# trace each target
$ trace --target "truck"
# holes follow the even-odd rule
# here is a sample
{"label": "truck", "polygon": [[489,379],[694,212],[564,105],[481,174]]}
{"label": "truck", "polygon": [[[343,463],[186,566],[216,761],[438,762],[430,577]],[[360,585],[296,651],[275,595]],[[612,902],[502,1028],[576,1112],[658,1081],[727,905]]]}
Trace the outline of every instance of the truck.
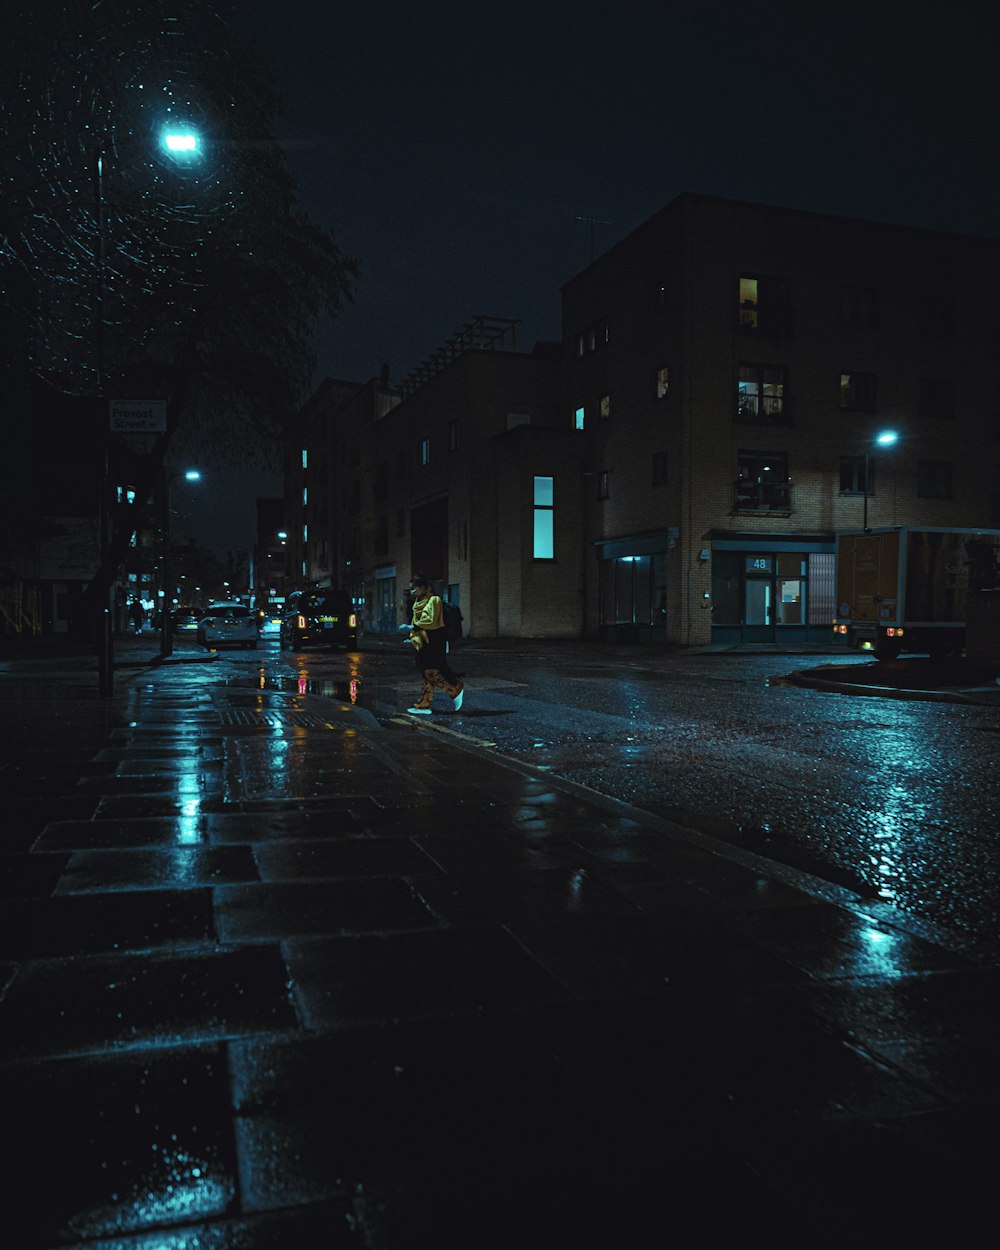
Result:
{"label": "truck", "polygon": [[879,660],[892,659],[904,651],[930,654],[934,659],[963,653],[966,640],[967,608],[970,595],[993,591],[1000,593],[1000,529],[981,530],[900,526],[892,528],[841,532],[836,535],[836,592],[835,638],[849,646],[874,651]]}

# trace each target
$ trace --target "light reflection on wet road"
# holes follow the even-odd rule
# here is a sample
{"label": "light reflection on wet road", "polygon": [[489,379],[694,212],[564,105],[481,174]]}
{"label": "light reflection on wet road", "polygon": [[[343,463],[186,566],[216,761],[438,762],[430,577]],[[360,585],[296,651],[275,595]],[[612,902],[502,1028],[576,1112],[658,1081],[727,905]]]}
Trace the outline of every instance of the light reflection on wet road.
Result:
{"label": "light reflection on wet road", "polygon": [[[993,708],[849,696],[782,685],[780,677],[830,660],[821,658],[724,654],[631,659],[568,647],[542,657],[538,643],[523,655],[467,646],[454,663],[467,677],[465,705],[457,716],[443,699],[434,723],[596,790],[837,882],[977,941],[997,940],[1000,880],[996,838],[1000,823],[996,762],[1000,714]],[[405,708],[416,686],[409,657],[384,648],[353,655],[279,653],[275,645],[249,660],[234,654],[225,669],[245,683],[251,663],[258,683],[356,702],[385,720]]]}

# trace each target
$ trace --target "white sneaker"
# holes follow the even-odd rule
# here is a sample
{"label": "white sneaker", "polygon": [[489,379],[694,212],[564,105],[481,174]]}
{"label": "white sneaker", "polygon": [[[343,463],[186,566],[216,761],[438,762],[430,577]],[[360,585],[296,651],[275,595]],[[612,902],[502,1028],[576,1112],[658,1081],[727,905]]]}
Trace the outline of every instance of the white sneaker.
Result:
{"label": "white sneaker", "polygon": [[406,709],[408,713],[419,715],[430,715],[432,713],[430,708],[410,707]]}
{"label": "white sneaker", "polygon": [[456,712],[460,710],[462,706],[464,695],[464,688],[462,688],[453,700],[453,707]]}

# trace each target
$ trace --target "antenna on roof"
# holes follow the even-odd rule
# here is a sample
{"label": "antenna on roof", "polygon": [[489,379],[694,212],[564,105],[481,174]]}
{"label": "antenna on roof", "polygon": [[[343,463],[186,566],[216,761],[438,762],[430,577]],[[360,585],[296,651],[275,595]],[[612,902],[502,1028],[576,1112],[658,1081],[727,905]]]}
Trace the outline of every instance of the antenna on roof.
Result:
{"label": "antenna on roof", "polygon": [[604,219],[596,219],[578,215],[575,220],[589,223],[590,227],[590,263],[593,263],[594,257],[594,226],[597,224],[612,224]]}

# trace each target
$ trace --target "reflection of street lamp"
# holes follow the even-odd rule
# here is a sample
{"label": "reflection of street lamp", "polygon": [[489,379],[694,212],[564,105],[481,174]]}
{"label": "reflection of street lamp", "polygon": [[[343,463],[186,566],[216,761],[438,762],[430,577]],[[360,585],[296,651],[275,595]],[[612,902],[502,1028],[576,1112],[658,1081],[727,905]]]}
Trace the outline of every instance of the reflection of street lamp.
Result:
{"label": "reflection of street lamp", "polygon": [[899,435],[894,431],[887,430],[880,433],[865,447],[864,460],[864,495],[863,532],[868,534],[868,501],[870,493],[869,468],[869,455],[872,448],[886,447],[896,443]]}
{"label": "reflection of street lamp", "polygon": [[173,639],[171,615],[171,600],[170,523],[169,487],[171,482],[183,476],[184,480],[192,482],[199,481],[201,477],[200,470],[190,469],[181,474],[168,475],[164,465],[161,475],[160,495],[161,515],[162,556],[161,565],[162,606],[161,615],[161,658],[167,658],[173,654]]}

